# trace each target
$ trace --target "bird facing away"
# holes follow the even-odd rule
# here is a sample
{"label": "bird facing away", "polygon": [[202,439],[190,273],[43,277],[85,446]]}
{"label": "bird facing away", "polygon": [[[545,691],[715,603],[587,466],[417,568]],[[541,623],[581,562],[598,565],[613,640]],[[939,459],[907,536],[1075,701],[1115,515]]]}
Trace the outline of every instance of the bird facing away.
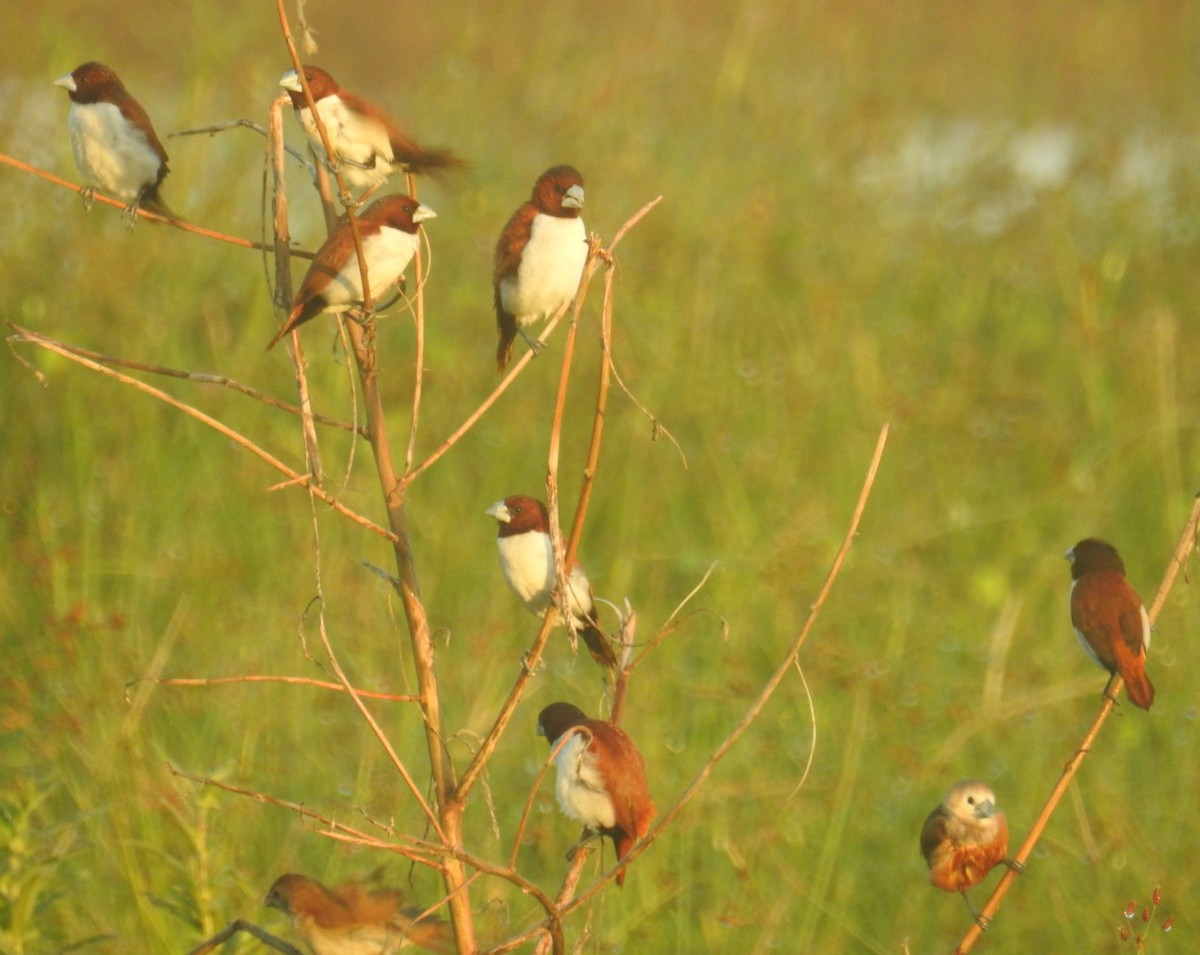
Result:
{"label": "bird facing away", "polygon": [[[368,272],[368,282],[374,303],[400,279],[419,246],[418,229],[420,223],[436,217],[436,213],[407,195],[388,195],[375,201],[358,217],[359,233]],[[340,312],[361,306],[363,297],[362,280],[349,221],[343,217],[317,252],[293,301],[293,306],[287,320],[267,345],[268,350],[289,332],[322,312]]]}
{"label": "bird facing away", "polygon": [[543,172],[534,185],[531,198],[517,209],[502,231],[495,250],[493,283],[498,332],[497,367],[502,373],[510,360],[516,335],[520,332],[532,349],[537,349],[524,330],[533,323],[550,317],[575,297],[587,259],[588,250],[586,230],[580,215],[584,202],[584,184],[581,174],[571,165],[558,165]]}
{"label": "bird facing away", "polygon": [[948,791],[940,805],[930,812],[923,825],[920,836],[920,850],[927,863],[929,881],[935,886],[948,892],[960,892],[976,921],[983,928],[987,921],[975,910],[967,896],[967,890],[980,883],[995,865],[1004,864],[1019,871],[1023,868],[1008,856],[1008,831],[1005,815],[996,810],[994,793],[988,785],[978,780],[966,780],[956,784]]}
{"label": "bird facing away", "polygon": [[1155,690],[1145,670],[1146,654],[1152,640],[1148,615],[1138,595],[1127,579],[1123,562],[1113,545],[1096,538],[1088,538],[1078,542],[1064,555],[1071,563],[1070,616],[1078,642],[1088,656],[1111,675],[1105,690],[1106,697],[1114,677],[1119,674],[1125,682],[1128,697],[1134,705],[1148,711],[1154,700]]}
{"label": "bird facing away", "polygon": [[[542,502],[525,495],[514,495],[494,504],[485,511],[498,522],[497,542],[502,573],[510,588],[530,612],[540,616],[552,607],[557,579],[548,510]],[[570,628],[582,638],[596,662],[610,669],[618,664],[605,632],[600,627],[590,583],[578,561],[570,570],[568,604],[570,612]]]}
{"label": "bird facing away", "polygon": [[416,945],[431,951],[449,953],[452,949],[448,923],[438,919],[428,918],[417,921],[421,908],[402,908],[403,896],[396,890],[368,888],[358,883],[349,882],[332,890],[307,876],[286,873],[275,880],[264,901],[265,905],[278,909],[290,916],[296,931],[315,955],[389,955]]}
{"label": "bird facing away", "polygon": [[[549,741],[553,751],[565,735],[572,734],[553,757],[557,768],[556,795],[561,812],[583,823],[587,831],[581,843],[595,834],[612,838],[618,860],[623,859],[634,844],[646,835],[657,812],[647,785],[644,760],[627,733],[609,721],[588,719],[580,709],[569,703],[555,702],[544,708],[539,715],[538,733]],[[618,887],[624,884],[626,869],[616,876]]]}
{"label": "bird facing away", "polygon": [[[378,106],[342,88],[327,71],[315,66],[304,66],[305,77],[346,183],[353,189],[366,189],[381,186],[398,168],[419,174],[466,166],[465,162],[445,149],[426,149],[419,146],[394,124]],[[279,85],[288,92],[298,120],[318,156],[325,157],[323,145],[296,70],[292,68],[281,77]]]}
{"label": "bird facing away", "polygon": [[89,208],[97,187],[125,203],[131,227],[139,208],[169,218],[176,218],[161,199],[158,189],[168,172],[168,158],[145,110],[128,92],[115,71],[105,65],[92,61],[83,64],[53,82],[67,90],[71,103],[68,120],[72,151],[77,165],[89,184],[83,196]]}

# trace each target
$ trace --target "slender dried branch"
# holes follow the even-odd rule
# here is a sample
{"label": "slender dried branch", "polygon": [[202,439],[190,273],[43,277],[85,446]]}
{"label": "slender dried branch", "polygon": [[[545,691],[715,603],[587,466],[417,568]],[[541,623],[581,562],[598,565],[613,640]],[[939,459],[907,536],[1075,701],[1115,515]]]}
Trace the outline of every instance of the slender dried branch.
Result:
{"label": "slender dried branch", "polygon": [[[1110,685],[1097,714],[1078,747],[1067,763],[1025,840],[1013,858],[1022,865],[1028,860],[1074,776],[1091,750],[1100,730],[1114,708],[1116,699],[1124,684],[1119,674]],[[1200,496],[1197,496],[1154,599],[1147,611],[1151,626],[1155,622],[1180,570],[1197,545],[1197,535],[1200,530]],[[995,915],[1018,874],[1015,870],[1007,868],[981,912],[985,923]],[[966,955],[984,931],[979,924],[974,922],[956,948],[956,955]]]}
{"label": "slender dried branch", "polygon": [[[155,222],[164,223],[180,230],[242,247],[263,251],[273,251],[269,246],[205,228],[182,220],[164,217],[140,207],[135,211],[138,215]],[[37,176],[51,183],[78,193],[82,195],[87,187],[76,184],[10,156],[0,153],[0,163]],[[94,199],[99,202],[122,210],[126,209],[127,204],[95,191]],[[297,250],[291,254],[312,259],[313,253]]]}
{"label": "slender dried branch", "polygon": [[[278,410],[294,415],[302,414],[298,406],[290,404],[224,375],[190,371],[135,361],[93,351],[72,344],[57,342],[62,348],[74,354],[111,367],[118,367],[160,376],[174,378],[198,384],[224,387]],[[364,432],[352,424],[322,415],[314,415],[314,422],[340,430]],[[11,326],[25,336],[29,333],[15,326]]]}
{"label": "slender dried branch", "polygon": [[239,919],[231,923],[224,929],[203,942],[198,946],[190,950],[186,955],[206,955],[221,945],[238,932],[245,932],[252,935],[267,946],[287,955],[301,955],[300,951],[288,943],[270,933],[251,922]]}
{"label": "slender dried branch", "polygon": [[[10,328],[23,340],[60,355],[149,395],[185,413],[227,437],[288,477],[292,483],[311,485],[310,477],[294,470],[239,433],[196,408],[183,402],[171,395],[145,383],[120,373],[95,361],[83,357],[61,343],[22,327],[10,323]],[[318,488],[313,488],[313,493],[323,502],[339,513],[368,530],[394,543],[395,534],[377,525]]]}
{"label": "slender dried branch", "polygon": [[[214,136],[219,133],[238,128],[247,128],[269,139],[270,135],[265,127],[248,119],[238,118],[205,126],[174,131],[168,134],[168,138],[203,135]],[[293,147],[285,145],[284,150],[308,170],[310,177],[315,178],[316,173],[314,164],[308,162],[302,152]]]}
{"label": "slender dried branch", "polygon": [[[241,675],[231,677],[193,678],[142,677],[128,682],[125,687],[127,699],[131,689],[139,684],[146,682],[167,686],[205,687],[249,683],[277,683],[305,685],[337,692],[347,692],[346,687],[340,683],[320,680],[312,678],[276,675]],[[355,688],[355,693],[362,698],[385,701],[411,703],[420,701],[417,697],[407,694],[392,694]]]}
{"label": "slender dried branch", "polygon": [[785,655],[746,713],[728,736],[709,757],[675,803],[661,815],[649,833],[635,844],[621,860],[563,910],[564,916],[583,905],[602,889],[605,884],[649,847],[687,806],[714,771],[716,767],[754,722],[788,673],[812,630],[840,572],[841,568],[857,534],[859,525],[872,489],[886,443],[889,429],[885,424],[881,431],[854,511],[841,545],[815,601],[810,608],[808,616]]}

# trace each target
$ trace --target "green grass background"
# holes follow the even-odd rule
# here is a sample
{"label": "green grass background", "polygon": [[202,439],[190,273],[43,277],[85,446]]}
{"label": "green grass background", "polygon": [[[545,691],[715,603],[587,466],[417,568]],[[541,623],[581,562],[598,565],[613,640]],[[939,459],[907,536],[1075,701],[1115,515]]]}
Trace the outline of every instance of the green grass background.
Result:
{"label": "green grass background", "polygon": [[[646,639],[715,560],[719,569],[693,605],[704,609],[638,672],[625,722],[646,756],[658,805],[668,807],[743,712],[803,621],[844,531],[880,426],[892,434],[860,535],[801,661],[815,701],[818,740],[812,774],[794,797],[813,729],[799,679],[790,679],[675,826],[592,911],[586,951],[916,952],[947,952],[969,924],[961,902],[926,885],[916,833],[947,785],[969,775],[990,780],[1019,842],[1095,711],[1104,677],[1077,650],[1066,618],[1067,546],[1093,533],[1115,542],[1149,602],[1199,486],[1200,12],[1179,2],[953,2],[424,4],[393,2],[309,5],[324,67],[383,103],[424,142],[449,145],[474,163],[471,173],[423,187],[432,208],[424,451],[459,421],[495,383],[489,257],[498,229],[544,167],[572,161],[587,177],[587,225],[606,237],[649,198],[666,199],[620,247],[616,352],[622,374],[685,447],[688,467],[623,398],[615,397],[582,557],[601,596],[633,601]],[[24,345],[0,356],[0,687],[0,951],[181,952],[237,916],[289,933],[260,900],[276,874],[297,869],[330,881],[378,868],[425,900],[439,891],[430,873],[322,838],[280,810],[178,781],[167,764],[289,798],[357,823],[359,809],[411,832],[421,824],[394,772],[346,699],[309,688],[265,685],[194,689],[125,685],[141,675],[321,674],[303,659],[296,628],[315,587],[312,514],[301,492],[263,493],[278,477],[228,441],[150,399]],[[1123,907],[1160,884],[1178,927],[1149,951],[1193,951],[1200,928],[1195,574],[1180,579],[1161,617],[1149,666],[1160,696],[1149,716],[1126,706],[1111,720],[979,951],[1115,951]],[[293,380],[284,351],[262,352],[276,324],[258,255],[142,223],[127,234],[117,213],[6,167],[0,171],[0,317],[85,347],[147,362],[223,374],[288,398]],[[94,57],[115,66],[161,132],[242,116],[261,119],[287,61],[271,4],[71,4],[50,0],[5,11],[0,150],[74,179],[57,76]],[[411,490],[410,519],[457,758],[488,725],[535,627],[500,581],[486,506],[508,493],[541,489],[561,334],[475,431]],[[410,689],[401,610],[362,561],[388,565],[383,544],[323,510],[317,514],[329,625],[343,662],[360,687]],[[556,639],[489,776],[500,840],[478,795],[467,820],[478,853],[502,860],[546,744],[533,734],[537,709],[556,697],[599,708],[597,671]],[[248,237],[258,234],[262,143],[244,131],[171,141],[166,199],[187,218]],[[296,422],[223,389],[165,384],[298,465]],[[557,814],[546,786],[520,858],[527,874],[553,888],[577,827]],[[588,425],[597,295],[590,303],[564,448],[564,498],[577,490]],[[396,317],[379,332],[396,441],[406,435],[412,328]],[[350,391],[322,319],[305,329],[317,406],[347,417]],[[534,907],[501,882],[473,889],[485,939],[528,923]],[[411,707],[373,707],[401,751],[418,767],[423,736]],[[367,450],[360,446],[342,496],[369,515],[381,514]],[[294,236],[311,249],[321,238],[315,202],[296,173]],[[349,448],[326,437],[330,470],[343,472]]]}

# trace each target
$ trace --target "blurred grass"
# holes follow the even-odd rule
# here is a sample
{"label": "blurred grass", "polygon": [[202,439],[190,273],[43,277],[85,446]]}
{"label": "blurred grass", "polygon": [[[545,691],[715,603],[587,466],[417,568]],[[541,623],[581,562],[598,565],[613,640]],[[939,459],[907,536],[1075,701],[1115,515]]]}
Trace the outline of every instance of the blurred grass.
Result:
{"label": "blurred grass", "polygon": [[[555,4],[496,3],[468,13],[401,2],[309,11],[333,75],[387,104],[424,141],[448,144],[475,164],[470,175],[424,186],[433,248],[423,448],[428,449],[491,388],[490,250],[497,230],[543,167],[569,160],[588,178],[587,224],[606,236],[654,194],[667,199],[622,245],[616,354],[638,396],[684,443],[688,469],[623,399],[615,398],[583,557],[600,595],[633,600],[646,638],[715,560],[720,569],[695,604],[721,617],[699,615],[642,671],[626,720],[652,768],[655,799],[667,807],[745,708],[805,615],[846,523],[880,424],[894,429],[862,532],[802,662],[815,696],[820,740],[811,778],[789,799],[808,755],[809,722],[799,683],[788,683],[679,824],[596,909],[594,949],[862,952],[944,952],[966,927],[961,903],[925,885],[915,834],[948,784],[968,774],[990,779],[1019,839],[1090,720],[1103,679],[1076,649],[1065,618],[1066,547],[1089,533],[1115,541],[1148,602],[1197,488],[1198,44],[1197,11],[1176,3],[935,3]],[[37,802],[27,821],[45,874],[30,952],[106,935],[88,951],[181,951],[236,916],[283,927],[259,907],[266,885],[288,868],[331,879],[386,865],[394,883],[409,879],[405,864],[327,842],[279,811],[179,783],[167,762],[354,818],[355,807],[405,828],[419,824],[379,749],[340,697],[299,687],[171,688],[125,684],[142,675],[317,674],[294,637],[313,586],[312,516],[299,493],[261,494],[276,477],[219,437],[105,380],[20,348],[48,378],[43,388],[11,354],[0,377],[0,635],[9,673],[0,702],[0,774],[9,805]],[[0,196],[0,316],[84,346],[149,362],[223,373],[287,397],[292,379],[284,355],[261,352],[274,324],[259,258],[142,224],[128,235],[116,215],[8,169]],[[1180,926],[1153,951],[1189,948],[1186,901],[1200,898],[1199,847],[1188,794],[1198,790],[1195,584],[1181,579],[1161,618],[1150,665],[1160,696],[1150,717],[1126,708],[1112,721],[983,945],[993,952],[1112,949],[1120,911],[1158,882]],[[272,12],[207,1],[169,9],[133,2],[85,9],[54,2],[6,13],[0,150],[72,177],[62,93],[48,83],[89,57],[111,63],[154,117],[159,132],[262,112],[286,61]],[[465,442],[412,489],[410,517],[429,616],[446,640],[438,658],[450,731],[484,731],[534,626],[499,581],[486,505],[508,493],[540,488],[558,354],[553,346]],[[348,671],[362,686],[408,690],[400,610],[361,560],[387,566],[386,548],[323,511],[317,514],[330,625]],[[245,132],[169,141],[168,202],[194,220],[253,237],[259,225],[260,143]],[[485,855],[501,858],[544,750],[531,725],[541,704],[565,696],[595,711],[601,689],[590,660],[572,661],[559,640],[490,774],[501,844],[478,797],[467,820]],[[171,389],[296,460],[294,424],[221,390]],[[545,791],[520,859],[543,885],[553,885],[574,832]],[[405,434],[412,333],[396,318],[381,326],[397,439]],[[308,337],[315,394],[326,412],[349,415],[345,375],[328,360],[329,326],[315,322]],[[564,450],[564,496],[578,487],[591,375],[581,370]],[[529,908],[501,886],[483,886],[488,931],[524,924]],[[411,710],[374,707],[404,754],[416,760],[422,736]],[[378,515],[371,469],[361,446],[345,498]],[[311,248],[319,239],[316,208],[295,179],[296,237]],[[435,898],[435,880],[416,871],[413,894]],[[345,461],[346,441],[326,437],[329,463]]]}

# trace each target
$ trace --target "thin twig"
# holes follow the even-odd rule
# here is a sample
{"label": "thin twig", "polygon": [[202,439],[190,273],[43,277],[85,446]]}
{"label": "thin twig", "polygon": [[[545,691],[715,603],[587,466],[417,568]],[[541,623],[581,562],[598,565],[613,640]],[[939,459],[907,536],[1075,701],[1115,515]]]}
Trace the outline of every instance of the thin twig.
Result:
{"label": "thin twig", "polygon": [[[75,353],[67,346],[27,329],[10,323],[10,327],[25,341],[60,355],[153,397],[185,413],[227,437],[288,477],[292,483],[310,485],[310,476],[298,472],[283,463],[258,445],[211,416],[163,391]],[[314,488],[314,493],[325,503],[339,513],[368,530],[395,543],[395,534],[379,526],[351,509],[324,491]]]}
{"label": "thin twig", "polygon": [[[174,131],[168,134],[168,138],[189,136],[206,135],[211,137],[221,132],[239,128],[247,128],[270,140],[270,135],[265,127],[244,117],[205,126]],[[314,165],[307,161],[302,152],[291,146],[285,144],[284,149],[308,171],[310,177],[315,179],[316,173]]]}
{"label": "thin twig", "polygon": [[[1025,840],[1014,857],[1015,861],[1023,865],[1027,861],[1076,773],[1091,750],[1100,730],[1115,706],[1115,700],[1125,684],[1118,674],[1111,683],[1098,712],[1083,739],[1066,765]],[[1156,595],[1147,612],[1151,625],[1155,622],[1180,570],[1197,545],[1197,534],[1200,529],[1200,496],[1197,496]],[[1015,869],[1007,868],[981,912],[984,924],[994,916],[1018,874]],[[974,922],[956,948],[956,955],[966,955],[983,932],[982,926]]]}
{"label": "thin twig", "polygon": [[[127,697],[131,688],[142,682],[151,682],[159,685],[172,686],[205,687],[249,683],[277,683],[305,685],[337,692],[347,692],[346,687],[338,683],[311,678],[275,675],[245,675],[241,676],[206,678],[182,678],[144,677],[133,680],[126,684]],[[409,703],[420,702],[418,698],[409,694],[394,694],[357,689],[354,690],[360,697],[384,701]]]}
{"label": "thin twig", "polygon": [[885,425],[881,431],[854,511],[846,533],[816,599],[809,609],[808,617],[783,658],[746,713],[728,736],[710,756],[674,804],[661,816],[647,835],[636,843],[615,866],[566,907],[564,915],[584,904],[598,892],[607,881],[621,871],[650,846],[686,807],[722,760],[756,719],[788,673],[812,630],[837,578],[854,540],[877,474],[890,429]]}
{"label": "thin twig", "polygon": [[[269,246],[205,228],[179,219],[168,218],[138,207],[136,214],[152,221],[167,224],[183,231],[246,248],[264,251],[273,251]],[[61,178],[49,172],[4,154],[0,153],[0,163],[35,175],[51,183],[78,193],[82,195],[87,187],[76,184]],[[122,210],[126,208],[127,204],[95,191],[94,199],[99,202]],[[306,258],[311,258],[315,254],[295,249],[291,254]]]}

